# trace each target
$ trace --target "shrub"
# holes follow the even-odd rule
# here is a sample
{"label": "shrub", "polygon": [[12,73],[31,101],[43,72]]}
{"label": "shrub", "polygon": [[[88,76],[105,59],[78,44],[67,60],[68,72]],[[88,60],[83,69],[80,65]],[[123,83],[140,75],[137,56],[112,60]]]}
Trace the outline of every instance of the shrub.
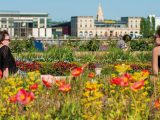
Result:
{"label": "shrub", "polygon": [[30,40],[14,40],[12,41],[11,42],[10,47],[12,52],[14,53],[18,53],[25,52],[35,51],[35,49],[32,41]]}
{"label": "shrub", "polygon": [[130,43],[131,51],[148,51],[152,50],[153,46],[153,44],[150,44],[146,41],[142,40],[138,41],[139,40],[135,41],[131,41]]}
{"label": "shrub", "polygon": [[81,50],[94,51],[98,51],[100,46],[100,42],[97,40],[94,39],[87,41],[87,43],[85,43],[79,46],[80,51]]}

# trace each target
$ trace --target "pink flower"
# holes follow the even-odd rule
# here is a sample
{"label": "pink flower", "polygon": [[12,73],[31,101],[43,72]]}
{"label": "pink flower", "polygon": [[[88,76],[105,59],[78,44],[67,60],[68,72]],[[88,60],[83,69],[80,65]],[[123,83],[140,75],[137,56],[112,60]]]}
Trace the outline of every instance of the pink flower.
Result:
{"label": "pink flower", "polygon": [[18,102],[24,105],[27,105],[29,103],[35,98],[33,92],[28,92],[22,88],[23,89],[20,89],[16,95],[16,98]]}

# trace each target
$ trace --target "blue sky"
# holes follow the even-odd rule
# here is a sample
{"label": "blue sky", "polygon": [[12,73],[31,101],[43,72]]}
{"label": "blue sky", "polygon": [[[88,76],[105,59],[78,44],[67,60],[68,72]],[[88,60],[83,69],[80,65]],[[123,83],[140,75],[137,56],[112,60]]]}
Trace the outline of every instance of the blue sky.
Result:
{"label": "blue sky", "polygon": [[70,20],[71,15],[72,16],[93,16],[95,17],[97,12],[99,1],[101,1],[105,19],[119,19],[120,17],[131,16],[138,16],[147,17],[148,14],[155,14],[160,17],[160,0],[1,0],[0,3],[0,10],[11,10],[25,12],[45,12],[49,13],[53,21],[65,21]]}

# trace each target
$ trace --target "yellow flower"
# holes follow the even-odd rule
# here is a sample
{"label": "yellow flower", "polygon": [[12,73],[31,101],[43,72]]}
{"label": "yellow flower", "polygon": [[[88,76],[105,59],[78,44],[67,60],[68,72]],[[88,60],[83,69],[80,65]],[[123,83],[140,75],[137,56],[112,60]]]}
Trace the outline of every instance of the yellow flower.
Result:
{"label": "yellow flower", "polygon": [[131,69],[130,65],[120,64],[122,65],[117,65],[115,66],[115,70],[120,73],[125,73],[126,71]]}

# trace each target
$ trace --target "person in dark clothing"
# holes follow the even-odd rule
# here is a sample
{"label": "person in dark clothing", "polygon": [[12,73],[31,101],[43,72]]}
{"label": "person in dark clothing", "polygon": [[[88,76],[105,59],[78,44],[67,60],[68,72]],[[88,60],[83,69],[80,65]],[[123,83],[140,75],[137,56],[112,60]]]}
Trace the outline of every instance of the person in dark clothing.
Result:
{"label": "person in dark clothing", "polygon": [[11,55],[11,51],[9,47],[10,42],[10,38],[8,32],[4,30],[5,31],[0,31],[0,70],[1,70],[3,74],[3,78],[7,78],[10,74],[14,74],[18,72],[18,68],[16,67],[16,63],[14,58],[12,54]]}

